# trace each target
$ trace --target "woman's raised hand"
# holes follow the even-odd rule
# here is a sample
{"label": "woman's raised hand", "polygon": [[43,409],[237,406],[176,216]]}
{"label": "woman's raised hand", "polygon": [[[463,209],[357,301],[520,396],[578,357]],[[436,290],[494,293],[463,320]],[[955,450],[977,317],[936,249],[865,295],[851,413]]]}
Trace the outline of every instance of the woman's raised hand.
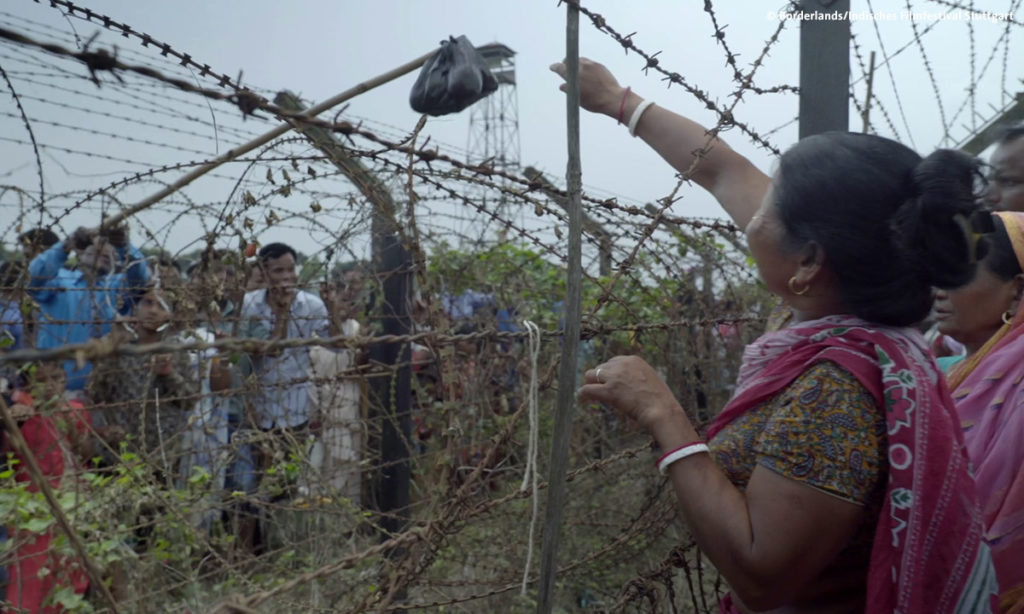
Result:
{"label": "woman's raised hand", "polygon": [[[588,111],[605,114],[614,117],[618,115],[624,92],[624,89],[604,65],[582,57],[579,61],[579,82],[581,106]],[[564,61],[550,65],[550,69],[565,79],[567,78],[567,68]],[[560,85],[561,91],[565,92],[568,84],[564,83]]]}

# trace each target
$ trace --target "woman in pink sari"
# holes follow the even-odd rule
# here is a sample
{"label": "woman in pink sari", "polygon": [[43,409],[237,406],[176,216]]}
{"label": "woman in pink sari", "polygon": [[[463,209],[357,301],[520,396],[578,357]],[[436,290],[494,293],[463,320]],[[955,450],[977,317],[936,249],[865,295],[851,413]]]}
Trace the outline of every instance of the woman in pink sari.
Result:
{"label": "woman in pink sari", "polygon": [[989,251],[971,283],[954,291],[940,292],[936,299],[935,316],[940,332],[951,336],[967,346],[968,356],[949,373],[948,382],[959,413],[969,456],[973,465],[986,528],[986,539],[990,545],[1000,587],[1000,611],[1017,614],[1024,611],[1024,445],[1024,309],[1020,309],[1024,283],[1024,212],[1000,212],[993,214],[997,219],[997,229],[989,238]]}
{"label": "woman in pink sari", "polygon": [[[676,491],[681,512],[701,549],[726,579],[732,592],[721,603],[721,612],[958,614],[990,612],[997,588],[954,404],[923,338],[913,326],[931,311],[932,286],[957,287],[972,278],[976,256],[968,221],[976,208],[977,161],[956,151],[938,151],[924,158],[894,141],[862,134],[831,133],[805,138],[782,155],[776,174],[770,178],[698,124],[654,105],[619,84],[603,66],[582,59],[579,80],[582,107],[617,118],[681,172],[712,193],[745,232],[763,283],[787,305],[785,326],[770,331],[746,348],[736,393],[702,438],[657,372],[639,357],[616,357],[586,372],[579,398],[612,406],[645,427],[665,453],[656,462]],[[564,78],[565,65],[551,67]]]}

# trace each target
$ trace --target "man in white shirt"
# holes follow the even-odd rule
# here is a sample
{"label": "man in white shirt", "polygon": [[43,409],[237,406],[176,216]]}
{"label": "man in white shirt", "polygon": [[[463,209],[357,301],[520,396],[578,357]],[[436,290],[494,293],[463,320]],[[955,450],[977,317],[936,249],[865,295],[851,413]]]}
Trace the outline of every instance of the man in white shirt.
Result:
{"label": "man in white shirt", "polygon": [[[244,298],[241,314],[248,336],[272,340],[299,338],[328,337],[330,333],[328,312],[320,298],[297,288],[296,251],[284,243],[271,243],[261,248],[258,255],[266,284],[265,288],[248,292]],[[310,378],[310,346],[273,350],[254,357],[254,371],[260,386],[249,399],[256,427],[266,431],[277,429],[301,429],[307,426],[311,418],[311,393],[314,385]]]}

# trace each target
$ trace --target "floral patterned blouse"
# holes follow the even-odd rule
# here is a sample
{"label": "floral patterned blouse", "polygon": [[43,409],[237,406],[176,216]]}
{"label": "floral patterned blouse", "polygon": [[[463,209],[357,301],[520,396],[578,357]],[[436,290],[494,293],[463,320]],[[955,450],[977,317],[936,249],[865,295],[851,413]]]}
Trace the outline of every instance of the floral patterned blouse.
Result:
{"label": "floral patterned blouse", "polygon": [[869,557],[876,524],[883,500],[888,466],[885,416],[873,397],[852,374],[834,362],[824,361],[812,366],[781,393],[736,419],[709,443],[713,457],[732,482],[743,490],[758,465],[828,494],[865,507],[864,522],[841,557],[843,566],[866,562]]}

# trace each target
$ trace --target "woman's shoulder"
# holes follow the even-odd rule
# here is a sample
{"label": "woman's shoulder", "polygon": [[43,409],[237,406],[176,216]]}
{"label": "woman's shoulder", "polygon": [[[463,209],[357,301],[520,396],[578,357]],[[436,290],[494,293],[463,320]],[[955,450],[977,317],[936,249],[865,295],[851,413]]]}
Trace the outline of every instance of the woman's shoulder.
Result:
{"label": "woman's shoulder", "polygon": [[779,395],[783,397],[798,397],[802,404],[812,404],[818,398],[829,399],[834,402],[840,400],[853,401],[873,407],[878,407],[872,394],[851,371],[834,361],[826,359],[811,364]]}
{"label": "woman's shoulder", "polygon": [[870,392],[850,371],[830,360],[822,360],[811,365],[785,390],[770,402],[772,412],[758,441],[759,463],[778,473],[858,504],[870,504],[876,495],[875,486],[885,469],[885,415]]}

